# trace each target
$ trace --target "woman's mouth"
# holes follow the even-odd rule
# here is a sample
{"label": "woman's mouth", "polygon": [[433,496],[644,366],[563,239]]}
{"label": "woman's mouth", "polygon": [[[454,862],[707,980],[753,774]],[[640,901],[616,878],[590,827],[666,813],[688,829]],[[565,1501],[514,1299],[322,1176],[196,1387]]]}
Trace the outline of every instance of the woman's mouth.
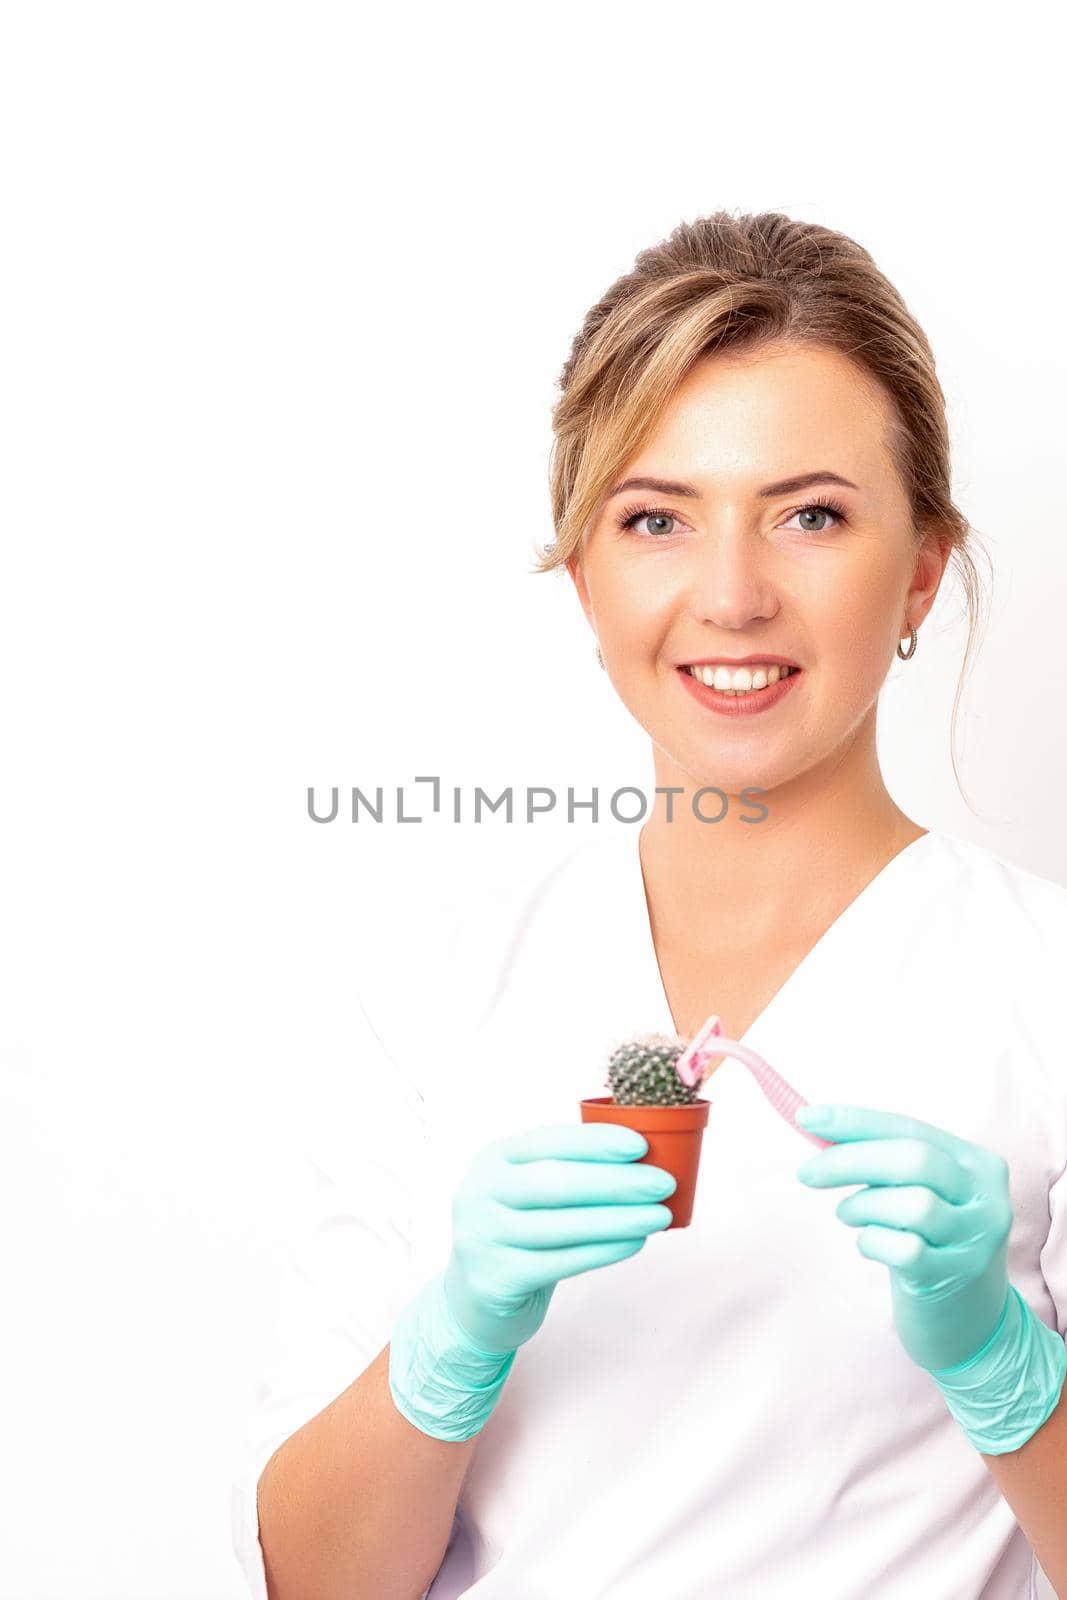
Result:
{"label": "woman's mouth", "polygon": [[[782,701],[794,688],[802,673],[802,668],[756,664],[750,667],[732,669],[710,666],[683,666],[676,669],[689,693],[707,708],[730,716],[747,715],[768,710]],[[716,679],[722,687],[715,687]]]}

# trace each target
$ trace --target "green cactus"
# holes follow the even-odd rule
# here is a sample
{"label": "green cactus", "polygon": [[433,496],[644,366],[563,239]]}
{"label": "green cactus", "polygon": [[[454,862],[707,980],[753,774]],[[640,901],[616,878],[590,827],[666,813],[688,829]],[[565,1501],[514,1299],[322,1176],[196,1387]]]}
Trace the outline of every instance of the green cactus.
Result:
{"label": "green cactus", "polygon": [[606,1082],[616,1103],[632,1105],[673,1105],[694,1103],[700,1098],[696,1089],[685,1084],[676,1071],[677,1060],[685,1048],[685,1041],[676,1037],[654,1033],[634,1036],[618,1046],[610,1057]]}

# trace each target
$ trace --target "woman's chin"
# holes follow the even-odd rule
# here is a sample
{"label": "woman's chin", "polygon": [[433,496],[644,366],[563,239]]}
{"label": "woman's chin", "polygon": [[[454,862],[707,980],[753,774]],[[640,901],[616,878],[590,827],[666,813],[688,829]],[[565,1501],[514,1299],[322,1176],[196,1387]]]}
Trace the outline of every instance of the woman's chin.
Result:
{"label": "woman's chin", "polygon": [[766,804],[772,791],[803,774],[815,760],[811,752],[788,747],[789,741],[773,741],[775,749],[759,749],[755,740],[749,752],[728,748],[729,741],[707,738],[696,748],[691,737],[682,739],[675,728],[659,736],[652,730],[649,735],[656,751],[666,759],[666,773],[658,770],[655,783],[658,788],[684,787],[685,795],[674,796],[674,804],[691,805],[698,790],[706,790],[693,807],[709,822],[726,818],[722,796],[729,798],[732,810],[744,806],[744,814],[755,821],[761,804]]}

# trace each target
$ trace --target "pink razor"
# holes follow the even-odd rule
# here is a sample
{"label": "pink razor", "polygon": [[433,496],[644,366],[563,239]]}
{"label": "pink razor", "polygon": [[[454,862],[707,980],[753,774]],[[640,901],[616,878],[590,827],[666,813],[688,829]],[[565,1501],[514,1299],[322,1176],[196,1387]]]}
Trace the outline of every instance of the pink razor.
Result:
{"label": "pink razor", "polygon": [[700,1027],[678,1059],[676,1069],[681,1080],[690,1088],[695,1088],[704,1082],[708,1074],[705,1063],[717,1055],[734,1055],[748,1067],[771,1106],[792,1128],[821,1149],[829,1148],[833,1143],[801,1127],[795,1120],[797,1110],[808,1103],[763,1058],[747,1047],[724,1036],[719,1017],[715,1013]]}

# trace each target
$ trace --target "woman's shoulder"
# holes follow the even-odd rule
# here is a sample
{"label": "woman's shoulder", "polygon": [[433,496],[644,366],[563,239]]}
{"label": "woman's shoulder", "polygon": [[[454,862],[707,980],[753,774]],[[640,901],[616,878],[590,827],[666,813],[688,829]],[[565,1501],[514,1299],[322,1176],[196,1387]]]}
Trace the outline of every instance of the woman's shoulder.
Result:
{"label": "woman's shoulder", "polygon": [[382,1034],[400,1049],[402,1033],[417,1051],[444,1029],[473,1023],[488,1010],[515,963],[534,945],[551,944],[561,921],[565,926],[610,872],[603,863],[605,842],[594,828],[578,838],[554,838],[517,849],[505,844],[473,848],[447,872],[438,873],[435,892],[420,897],[417,917],[413,917],[400,945],[395,938],[364,963],[358,988]]}
{"label": "woman's shoulder", "polygon": [[543,962],[560,964],[570,941],[599,910],[609,911],[608,903],[620,877],[621,862],[619,840],[612,831],[593,828],[577,839],[558,840],[510,867],[503,881],[481,886],[481,904],[490,906],[494,936],[487,941],[482,931],[470,940],[480,948],[479,970],[486,979],[483,1012],[493,1009],[519,963],[529,967]]}
{"label": "woman's shoulder", "polygon": [[953,903],[963,925],[984,937],[1013,940],[1037,941],[1067,954],[1067,885],[1023,865],[991,847],[941,829],[931,829],[934,844],[954,886]]}

